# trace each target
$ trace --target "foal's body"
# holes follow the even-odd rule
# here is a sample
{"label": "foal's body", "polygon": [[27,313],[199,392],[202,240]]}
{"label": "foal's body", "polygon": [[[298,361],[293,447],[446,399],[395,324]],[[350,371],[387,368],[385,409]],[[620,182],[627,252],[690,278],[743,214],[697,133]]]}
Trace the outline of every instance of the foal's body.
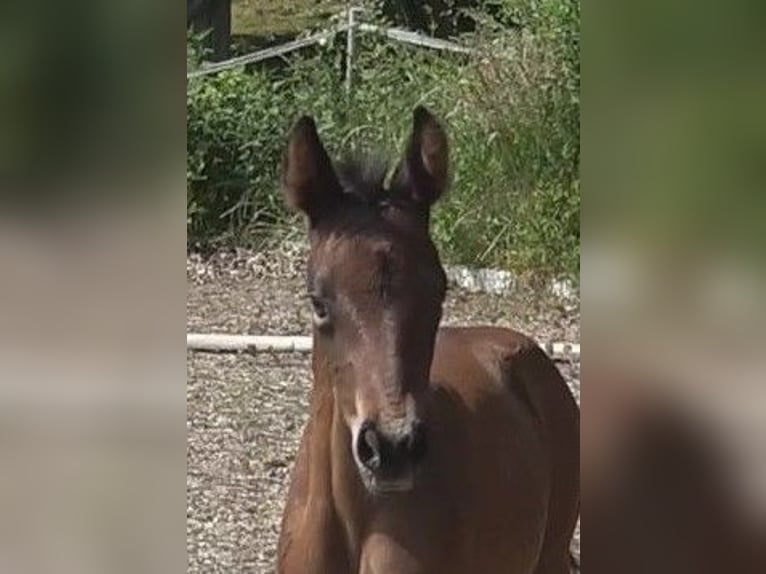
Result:
{"label": "foal's body", "polygon": [[305,430],[294,472],[280,545],[280,573],[377,574],[566,573],[569,567],[569,543],[577,517],[579,459],[578,410],[555,366],[532,341],[511,330],[484,328],[444,328],[440,329],[431,370],[430,455],[422,465],[419,486],[411,492],[377,499],[367,494],[357,476],[349,447],[348,433],[334,409],[330,375],[321,371],[321,356],[314,362],[322,376],[315,381],[309,426]]}
{"label": "foal's body", "polygon": [[309,418],[294,470],[279,544],[278,573],[282,574],[563,574],[568,571],[568,547],[578,511],[579,437],[578,410],[554,364],[532,340],[505,329],[438,329],[446,290],[446,277],[429,232],[430,207],[446,189],[448,177],[448,136],[430,112],[418,107],[413,116],[413,128],[406,153],[388,183],[361,164],[342,170],[332,164],[310,117],[301,118],[293,130],[285,153],[284,180],[287,202],[307,216],[311,249],[306,283],[314,321],[313,388]]}

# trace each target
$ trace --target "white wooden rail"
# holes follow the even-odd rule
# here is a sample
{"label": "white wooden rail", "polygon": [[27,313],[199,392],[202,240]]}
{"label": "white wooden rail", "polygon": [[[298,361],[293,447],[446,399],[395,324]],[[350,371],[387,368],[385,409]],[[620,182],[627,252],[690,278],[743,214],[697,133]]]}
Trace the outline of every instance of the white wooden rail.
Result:
{"label": "white wooden rail", "polygon": [[307,336],[269,336],[255,335],[186,333],[187,349],[195,351],[224,352],[310,352],[312,348],[312,338]]}
{"label": "white wooden rail", "polygon": [[[290,352],[309,353],[312,348],[312,338],[308,336],[271,336],[255,335],[187,333],[186,338],[187,349],[191,351],[222,352],[249,352],[253,353],[262,352]],[[541,348],[554,358],[565,358],[580,359],[580,343],[551,342],[540,344]]]}

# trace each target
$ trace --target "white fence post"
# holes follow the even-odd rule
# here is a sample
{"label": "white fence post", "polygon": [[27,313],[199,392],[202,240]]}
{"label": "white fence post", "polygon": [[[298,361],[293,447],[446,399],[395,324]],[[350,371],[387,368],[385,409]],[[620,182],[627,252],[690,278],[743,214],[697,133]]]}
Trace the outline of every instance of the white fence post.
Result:
{"label": "white fence post", "polygon": [[346,32],[347,36],[346,55],[345,87],[347,98],[350,98],[352,88],[353,72],[354,50],[354,38],[356,26],[355,19],[355,13],[360,8],[349,6],[347,13],[347,27]]}

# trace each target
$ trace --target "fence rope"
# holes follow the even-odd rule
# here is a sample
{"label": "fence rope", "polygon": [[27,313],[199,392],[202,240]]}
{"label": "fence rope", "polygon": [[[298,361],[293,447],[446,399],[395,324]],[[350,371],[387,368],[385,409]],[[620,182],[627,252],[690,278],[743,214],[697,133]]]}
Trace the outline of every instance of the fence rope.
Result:
{"label": "fence rope", "polygon": [[[309,353],[312,348],[312,338],[308,336],[273,336],[259,335],[187,333],[186,338],[187,349],[191,351],[207,352],[230,353],[244,352],[257,353],[269,352],[274,353],[288,352]],[[573,359],[580,359],[580,344],[565,342],[548,342],[539,344],[543,350],[554,358]]]}
{"label": "fence rope", "polygon": [[340,25],[335,30],[324,32],[301,38],[276,46],[218,62],[213,63],[207,62],[203,62],[200,69],[187,73],[187,79],[191,79],[219,72],[228,69],[235,68],[285,54],[319,42],[328,40],[336,34],[343,32],[348,29],[346,25]]}
{"label": "fence rope", "polygon": [[476,51],[453,42],[436,38],[419,33],[399,28],[390,28],[364,23],[359,23],[356,28],[363,32],[379,33],[390,39],[401,42],[418,46],[464,54],[472,54]]}
{"label": "fence rope", "polygon": [[347,24],[339,24],[331,30],[314,34],[276,46],[260,50],[218,62],[203,62],[199,69],[186,73],[187,80],[196,78],[226,70],[239,67],[289,53],[313,44],[325,42],[340,33],[345,33],[352,29],[363,32],[380,34],[392,40],[417,46],[465,54],[473,54],[474,50],[449,41],[431,37],[420,33],[398,28],[391,28],[365,23],[356,23],[350,18],[351,25]]}

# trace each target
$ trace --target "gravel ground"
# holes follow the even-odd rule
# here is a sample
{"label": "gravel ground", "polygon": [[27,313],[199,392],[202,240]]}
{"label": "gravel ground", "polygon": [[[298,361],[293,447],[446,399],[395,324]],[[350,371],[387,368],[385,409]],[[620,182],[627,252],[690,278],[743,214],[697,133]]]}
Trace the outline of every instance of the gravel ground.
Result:
{"label": "gravel ground", "polygon": [[[187,353],[187,532],[188,572],[273,572],[280,516],[286,494],[288,474],[306,418],[307,396],[311,382],[308,356],[300,354],[250,355]],[[217,254],[206,259],[191,255],[187,260],[187,331],[266,334],[309,334],[310,316],[305,300],[303,275],[304,247],[291,243],[269,254],[244,251]],[[487,324],[513,327],[542,341],[579,341],[579,311],[555,301],[543,301],[531,291],[505,296],[469,294],[453,287],[448,294],[444,322],[448,324]],[[579,400],[579,363],[563,362],[558,365]],[[579,535],[573,546],[579,555]]]}

